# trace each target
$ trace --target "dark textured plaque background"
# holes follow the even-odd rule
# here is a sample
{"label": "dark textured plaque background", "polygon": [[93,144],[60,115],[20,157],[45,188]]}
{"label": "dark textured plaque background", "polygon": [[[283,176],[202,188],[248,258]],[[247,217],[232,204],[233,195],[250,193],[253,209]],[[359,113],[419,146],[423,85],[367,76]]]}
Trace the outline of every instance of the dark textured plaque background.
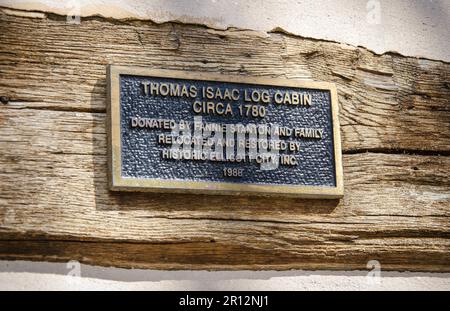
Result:
{"label": "dark textured plaque background", "polygon": [[[297,155],[299,166],[280,166],[276,170],[262,171],[256,163],[247,163],[241,164],[226,162],[185,161],[161,159],[161,150],[170,148],[170,145],[159,145],[156,136],[164,131],[169,135],[171,130],[166,130],[139,128],[131,128],[130,117],[156,118],[193,121],[195,114],[192,109],[192,104],[195,99],[188,98],[152,96],[144,95],[141,81],[158,82],[182,82],[190,85],[195,84],[199,90],[204,86],[236,88],[240,89],[242,95],[244,90],[263,89],[269,90],[272,96],[276,90],[297,90],[301,89],[257,85],[190,80],[120,75],[120,82],[121,153],[122,157],[122,176],[143,179],[147,178],[154,179],[244,183],[259,184],[272,184],[301,185],[335,187],[336,183],[334,160],[331,107],[331,96],[329,91],[306,89],[300,90],[313,94],[313,102],[310,107],[268,104],[266,117],[262,119],[252,118],[214,116],[202,114],[203,122],[213,122],[225,124],[247,123],[259,123],[276,124],[280,126],[319,128],[324,129],[324,135],[322,139],[301,139],[292,137],[280,139],[300,141],[302,149]],[[244,169],[244,176],[240,178],[223,177],[223,167],[239,167]],[[201,95],[199,91],[198,100]]]}

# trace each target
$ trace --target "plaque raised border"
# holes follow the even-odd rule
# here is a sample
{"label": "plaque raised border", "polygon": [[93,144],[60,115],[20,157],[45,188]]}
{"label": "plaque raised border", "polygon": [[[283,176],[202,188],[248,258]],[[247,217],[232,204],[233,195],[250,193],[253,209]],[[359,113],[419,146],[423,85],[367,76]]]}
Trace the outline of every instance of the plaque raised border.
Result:
{"label": "plaque raised border", "polygon": [[[108,142],[108,168],[109,188],[113,191],[147,191],[184,193],[189,192],[205,194],[225,194],[270,195],[289,196],[303,198],[314,198],[333,199],[342,198],[344,193],[342,159],[340,131],[338,113],[337,90],[334,84],[326,82],[303,81],[286,79],[245,76],[232,76],[212,73],[154,69],[142,67],[107,65],[107,120]],[[121,166],[120,113],[120,75],[146,76],[153,77],[223,82],[228,83],[240,83],[256,85],[305,88],[330,91],[331,98],[331,109],[332,115],[336,186],[331,187],[295,185],[269,184],[271,185],[238,183],[172,180],[132,178],[123,178],[121,172]]]}

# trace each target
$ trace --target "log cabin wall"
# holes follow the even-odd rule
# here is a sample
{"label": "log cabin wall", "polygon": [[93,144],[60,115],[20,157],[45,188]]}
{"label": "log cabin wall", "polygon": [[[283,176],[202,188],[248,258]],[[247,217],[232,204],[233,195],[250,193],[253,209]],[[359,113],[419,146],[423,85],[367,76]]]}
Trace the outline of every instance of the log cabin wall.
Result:
{"label": "log cabin wall", "polygon": [[[84,263],[107,266],[170,269],[365,269],[368,261],[377,259],[385,270],[450,271],[450,66],[447,62],[405,56],[395,53],[376,54],[367,49],[327,41],[304,38],[276,30],[264,35],[258,32],[239,29],[217,30],[199,25],[176,23],[156,24],[150,21],[87,17],[79,24],[67,23],[66,16],[41,12],[29,13],[3,8],[0,12],[0,237],[0,259],[59,261],[77,260]],[[107,185],[106,68],[107,64],[126,65],[251,76],[334,82],[338,89],[344,170],[345,194],[343,200],[312,200],[271,197],[225,196],[110,192]]]}

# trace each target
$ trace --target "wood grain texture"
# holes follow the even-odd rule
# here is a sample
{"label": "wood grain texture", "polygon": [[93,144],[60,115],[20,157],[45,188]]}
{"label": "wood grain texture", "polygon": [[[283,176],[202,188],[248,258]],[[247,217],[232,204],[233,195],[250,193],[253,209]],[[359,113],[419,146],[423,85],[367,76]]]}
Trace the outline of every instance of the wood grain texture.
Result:
{"label": "wood grain texture", "polygon": [[[379,259],[384,270],[450,271],[450,65],[443,62],[403,57],[395,54],[376,55],[364,49],[275,33],[264,36],[255,32],[234,30],[219,31],[193,25],[168,24],[156,25],[150,22],[109,20],[95,17],[83,19],[80,25],[65,23],[65,17],[46,15],[41,18],[18,17],[0,13],[0,95],[10,97],[9,103],[0,107],[0,259],[75,260],[93,264],[166,269],[365,269],[368,260]],[[144,193],[113,193],[108,191],[106,177],[105,80],[107,63],[261,76],[275,76],[333,82],[337,84],[340,104],[344,157],[345,198],[339,201]]]}

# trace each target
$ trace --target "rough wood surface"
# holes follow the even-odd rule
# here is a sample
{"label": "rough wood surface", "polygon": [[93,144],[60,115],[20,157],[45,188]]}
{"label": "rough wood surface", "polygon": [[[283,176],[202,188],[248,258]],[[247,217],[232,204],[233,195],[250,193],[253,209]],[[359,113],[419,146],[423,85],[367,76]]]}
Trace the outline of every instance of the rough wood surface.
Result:
{"label": "rough wood surface", "polygon": [[[394,54],[376,55],[364,49],[274,33],[264,36],[255,32],[234,30],[219,31],[193,25],[166,24],[156,25],[150,22],[109,20],[95,17],[83,19],[80,25],[66,23],[65,17],[41,14],[30,18],[0,13],[0,96],[10,97],[9,103],[0,107],[0,258],[43,260],[78,260],[92,264],[171,269],[292,269],[364,269],[368,260],[379,260],[383,269],[441,271],[450,271],[450,65],[443,62],[402,57]],[[337,84],[340,102],[344,157],[345,198],[340,201],[307,200],[280,198],[233,197],[144,193],[110,193],[106,186],[105,69],[107,63],[137,65],[159,68],[220,72],[230,74],[263,75],[333,82]]]}

